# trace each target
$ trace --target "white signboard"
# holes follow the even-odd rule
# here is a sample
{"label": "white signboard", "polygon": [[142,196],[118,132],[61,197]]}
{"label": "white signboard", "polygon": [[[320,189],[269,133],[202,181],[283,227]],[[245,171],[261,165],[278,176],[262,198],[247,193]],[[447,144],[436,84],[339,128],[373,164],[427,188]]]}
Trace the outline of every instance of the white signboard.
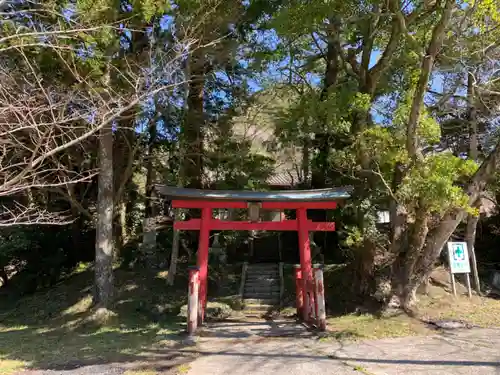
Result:
{"label": "white signboard", "polygon": [[449,262],[450,268],[452,273],[470,273],[470,266],[467,245],[465,242],[448,242],[448,250]]}

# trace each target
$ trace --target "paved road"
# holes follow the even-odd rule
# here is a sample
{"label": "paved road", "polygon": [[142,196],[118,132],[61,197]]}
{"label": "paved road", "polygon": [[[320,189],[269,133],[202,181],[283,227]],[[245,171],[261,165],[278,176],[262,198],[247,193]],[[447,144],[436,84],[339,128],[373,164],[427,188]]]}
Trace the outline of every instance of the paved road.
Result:
{"label": "paved road", "polygon": [[154,369],[157,374],[171,375],[176,372],[175,366],[190,361],[188,375],[315,375],[319,374],[338,375],[476,375],[500,375],[500,330],[488,329],[476,329],[446,332],[434,336],[376,340],[345,344],[334,341],[329,342],[321,341],[302,326],[291,321],[249,322],[234,321],[215,324],[207,327],[203,332],[196,345],[175,349],[164,348],[156,351],[145,351],[143,361],[127,363],[83,364],[74,368],[24,371],[21,375],[122,375],[127,369],[144,368]]}
{"label": "paved road", "polygon": [[[459,375],[463,374],[486,375],[500,375],[500,330],[486,329],[475,329],[449,332],[427,337],[409,337],[405,338],[377,340],[346,344],[335,342],[321,342],[307,332],[302,326],[289,322],[260,323],[256,322],[248,324],[227,322],[209,327],[197,346],[187,350],[201,355],[191,363],[188,375],[295,375],[322,374],[349,375],[353,374],[378,375],[421,375],[426,374]],[[290,337],[278,337],[282,335]]]}

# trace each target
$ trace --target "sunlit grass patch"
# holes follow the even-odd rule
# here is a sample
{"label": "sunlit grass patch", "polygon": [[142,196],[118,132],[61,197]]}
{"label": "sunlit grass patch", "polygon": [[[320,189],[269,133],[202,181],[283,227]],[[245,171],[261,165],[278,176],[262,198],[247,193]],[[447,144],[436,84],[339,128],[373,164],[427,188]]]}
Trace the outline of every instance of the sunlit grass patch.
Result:
{"label": "sunlit grass patch", "polygon": [[352,340],[359,339],[371,339],[389,337],[395,337],[408,336],[427,333],[428,330],[422,322],[404,315],[400,315],[395,317],[385,318],[379,318],[370,314],[363,314],[361,315],[353,314],[341,316],[328,319],[328,324],[329,336],[338,339],[348,339]]}
{"label": "sunlit grass patch", "polygon": [[[127,362],[145,361],[149,350],[154,347],[162,349],[172,344],[177,338],[177,333],[182,329],[181,320],[173,314],[152,314],[151,309],[163,300],[157,298],[168,298],[168,302],[173,306],[184,303],[184,299],[176,300],[178,294],[158,279],[158,285],[147,284],[146,278],[131,271],[115,271],[117,282],[116,308],[115,313],[105,326],[92,319],[94,312],[92,305],[92,288],[93,276],[91,272],[78,274],[71,279],[54,287],[23,298],[8,305],[3,304],[0,316],[0,374],[9,374],[24,368],[47,369],[63,366],[67,363],[75,363],[82,366],[98,363]],[[154,291],[161,285],[161,293]]]}

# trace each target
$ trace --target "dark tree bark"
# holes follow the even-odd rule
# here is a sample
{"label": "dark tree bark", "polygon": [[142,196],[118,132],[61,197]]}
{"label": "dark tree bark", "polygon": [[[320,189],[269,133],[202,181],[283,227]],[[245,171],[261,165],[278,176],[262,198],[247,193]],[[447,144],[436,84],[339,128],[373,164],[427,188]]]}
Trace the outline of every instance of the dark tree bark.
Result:
{"label": "dark tree bark", "polygon": [[445,35],[446,28],[450,20],[451,16],[452,10],[456,3],[454,0],[446,0],[442,15],[437,24],[433,29],[432,36],[421,65],[421,71],[413,99],[407,126],[407,144],[406,146],[410,159],[416,158],[419,151],[418,148],[419,142],[417,134],[417,129],[425,94],[427,90],[429,79],[434,63],[436,57],[442,46]]}
{"label": "dark tree bark", "polygon": [[148,131],[148,140],[146,154],[147,152],[146,169],[146,184],[145,209],[145,213],[146,219],[155,215],[154,208],[154,192],[155,176],[154,159],[155,157],[154,152],[157,139],[157,125],[155,119],[153,119],[149,122]]}
{"label": "dark tree bark", "polygon": [[149,266],[155,266],[153,261],[156,248],[156,225],[155,194],[154,185],[156,180],[156,176],[154,163],[155,153],[155,147],[157,139],[157,127],[156,120],[152,119],[149,123],[148,130],[148,141],[146,153],[147,154],[146,167],[146,180],[145,209],[145,215],[143,223],[143,230],[142,253],[144,259]]}
{"label": "dark tree bark", "polygon": [[128,241],[128,226],[126,221],[127,203],[129,199],[128,195],[130,191],[134,165],[136,161],[137,151],[137,141],[133,127],[134,112],[132,110],[125,114],[119,122],[119,130],[115,133],[115,137],[113,148],[113,162],[114,170],[113,174],[114,186],[114,231],[115,255],[119,256],[121,251]]}
{"label": "dark tree bark", "polygon": [[[326,101],[332,89],[336,85],[339,73],[339,52],[337,36],[336,37],[337,20],[331,19],[331,26],[328,31],[328,40],[326,53],[324,57],[326,64],[322,89],[320,97],[320,101]],[[326,118],[324,118],[325,123],[322,130],[316,132],[314,139],[315,147],[318,151],[312,172],[311,184],[313,188],[322,188],[326,187],[326,177],[328,169],[328,160],[331,146],[330,135],[326,127]]]}
{"label": "dark tree bark", "polygon": [[112,303],[113,291],[113,212],[114,202],[113,195],[114,191],[113,186],[113,134],[111,126],[106,126],[101,129],[99,136],[99,168],[100,172],[98,180],[97,214],[96,237],[95,276],[96,287],[95,302],[99,307],[108,309]]}
{"label": "dark tree bark", "polygon": [[[469,125],[469,143],[470,141],[469,150],[469,158],[477,162],[479,157],[478,152],[478,131],[475,101],[474,77],[471,71],[467,73],[467,92],[469,111],[468,115]],[[475,243],[477,226],[479,221],[479,215],[473,215],[469,214],[467,218],[467,223],[465,235],[465,239],[469,252],[475,288],[477,293],[480,294],[480,283],[477,266],[477,261],[475,251]],[[479,212],[481,207],[481,200],[478,200],[474,206]]]}
{"label": "dark tree bark", "polygon": [[310,184],[310,152],[311,142],[309,134],[305,134],[303,137],[302,144],[302,168],[303,182],[306,187]]}
{"label": "dark tree bark", "polygon": [[204,94],[205,82],[207,71],[203,49],[200,48],[194,51],[190,59],[190,80],[187,101],[187,112],[183,128],[183,134],[184,156],[183,169],[186,182],[186,187],[195,188],[202,188],[203,162],[203,129],[205,124],[204,107]]}
{"label": "dark tree bark", "polygon": [[6,287],[8,285],[9,279],[4,267],[5,266],[0,266],[0,278],[2,279],[2,283],[1,285],[2,287]]}
{"label": "dark tree bark", "polygon": [[429,214],[425,208],[422,208],[416,211],[415,222],[412,227],[412,232],[409,241],[409,246],[403,265],[401,277],[402,286],[398,289],[401,293],[400,299],[404,309],[409,309],[416,300],[416,292],[423,280],[419,278],[419,273],[417,268],[420,257],[426,255],[422,253],[429,229],[428,225],[429,219]]}

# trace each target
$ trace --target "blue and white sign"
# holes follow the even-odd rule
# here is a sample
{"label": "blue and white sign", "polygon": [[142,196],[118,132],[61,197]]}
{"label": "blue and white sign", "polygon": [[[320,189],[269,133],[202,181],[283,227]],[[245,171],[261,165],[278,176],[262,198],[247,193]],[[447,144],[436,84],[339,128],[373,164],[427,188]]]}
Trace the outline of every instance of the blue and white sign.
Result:
{"label": "blue and white sign", "polygon": [[449,262],[450,268],[452,273],[471,273],[470,266],[467,245],[465,242],[448,242],[448,248]]}

